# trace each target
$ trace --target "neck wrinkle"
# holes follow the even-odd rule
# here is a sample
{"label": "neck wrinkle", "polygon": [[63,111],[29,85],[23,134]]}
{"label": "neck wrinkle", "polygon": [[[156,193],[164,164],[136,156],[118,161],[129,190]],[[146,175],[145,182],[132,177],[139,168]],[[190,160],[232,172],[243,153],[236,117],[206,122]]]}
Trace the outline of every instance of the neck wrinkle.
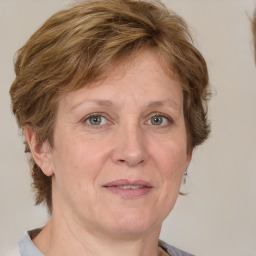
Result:
{"label": "neck wrinkle", "polygon": [[67,222],[63,226],[60,220],[56,221],[53,217],[45,226],[42,230],[33,240],[34,243],[39,250],[46,256],[68,256],[72,255],[101,256],[111,256],[115,255],[130,256],[130,255],[137,256],[166,256],[163,251],[158,245],[158,239],[160,232],[151,232],[151,235],[139,235],[127,237],[121,237],[113,236],[113,237],[101,235],[95,235],[85,230],[80,230],[79,232],[75,232],[75,228],[69,226]]}

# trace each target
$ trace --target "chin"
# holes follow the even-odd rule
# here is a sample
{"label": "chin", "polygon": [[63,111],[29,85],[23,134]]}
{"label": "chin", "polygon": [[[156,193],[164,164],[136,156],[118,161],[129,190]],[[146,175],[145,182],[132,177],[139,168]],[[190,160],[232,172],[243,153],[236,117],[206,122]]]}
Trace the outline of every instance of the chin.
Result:
{"label": "chin", "polygon": [[148,214],[143,214],[136,209],[129,209],[124,213],[120,215],[115,215],[114,217],[112,216],[111,227],[110,227],[115,233],[125,235],[133,235],[145,233],[153,229],[161,229],[161,225],[163,220]]}

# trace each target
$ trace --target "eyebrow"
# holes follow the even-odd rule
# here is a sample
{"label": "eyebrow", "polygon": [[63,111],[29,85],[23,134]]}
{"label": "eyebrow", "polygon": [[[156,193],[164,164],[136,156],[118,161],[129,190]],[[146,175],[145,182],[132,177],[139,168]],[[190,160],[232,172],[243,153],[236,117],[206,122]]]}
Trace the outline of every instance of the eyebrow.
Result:
{"label": "eyebrow", "polygon": [[171,104],[173,108],[174,107],[176,109],[177,109],[179,108],[179,104],[175,101],[168,99],[161,101],[153,101],[148,104],[148,107],[156,107],[163,106],[167,104]]}
{"label": "eyebrow", "polygon": [[[94,99],[92,100],[84,100],[78,103],[71,107],[70,111],[72,112],[73,111],[85,102],[88,102],[93,103],[99,106],[105,107],[109,107],[108,108],[113,106],[113,103],[111,101],[107,100],[98,100]],[[167,104],[171,104],[171,106],[175,109],[179,109],[179,104],[177,102],[170,99],[165,99],[167,100],[159,101],[153,101],[149,103],[147,107],[150,108],[152,108],[166,105]]]}
{"label": "eyebrow", "polygon": [[72,112],[73,110],[77,108],[85,102],[90,102],[100,106],[106,107],[110,107],[114,105],[113,104],[111,101],[107,100],[84,100],[80,102],[71,107],[70,111]]}

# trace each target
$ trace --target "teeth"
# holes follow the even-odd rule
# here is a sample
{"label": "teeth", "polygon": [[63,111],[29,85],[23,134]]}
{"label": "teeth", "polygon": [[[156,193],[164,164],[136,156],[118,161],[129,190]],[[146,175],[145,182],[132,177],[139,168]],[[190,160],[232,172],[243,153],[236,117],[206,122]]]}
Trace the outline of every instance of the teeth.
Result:
{"label": "teeth", "polygon": [[143,187],[144,186],[137,185],[133,186],[125,185],[123,186],[117,186],[118,188],[125,189],[139,189]]}

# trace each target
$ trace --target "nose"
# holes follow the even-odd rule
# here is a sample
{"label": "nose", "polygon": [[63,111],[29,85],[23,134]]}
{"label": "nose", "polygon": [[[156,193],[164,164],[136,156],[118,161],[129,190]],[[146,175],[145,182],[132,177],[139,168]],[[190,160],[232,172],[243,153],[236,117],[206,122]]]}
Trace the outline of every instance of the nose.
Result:
{"label": "nose", "polygon": [[146,137],[138,126],[134,127],[125,125],[127,126],[120,128],[120,129],[116,135],[115,139],[116,143],[112,156],[114,162],[121,165],[125,165],[128,167],[135,167],[139,165],[143,165],[147,162],[148,158],[148,154]]}

